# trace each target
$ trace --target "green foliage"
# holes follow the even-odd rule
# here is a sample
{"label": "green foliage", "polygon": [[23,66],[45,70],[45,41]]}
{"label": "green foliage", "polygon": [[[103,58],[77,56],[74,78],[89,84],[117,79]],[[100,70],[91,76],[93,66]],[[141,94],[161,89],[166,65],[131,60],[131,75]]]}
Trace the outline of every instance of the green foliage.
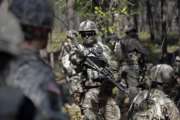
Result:
{"label": "green foliage", "polygon": [[75,11],[78,12],[78,13],[82,20],[83,19],[87,19],[92,17],[95,16],[91,13],[93,13],[94,6],[93,8],[92,1],[90,0],[86,1],[88,0],[75,0]]}
{"label": "green foliage", "polygon": [[144,41],[148,41],[146,40],[150,39],[150,33],[148,32],[140,32],[139,35],[140,40]]}
{"label": "green foliage", "polygon": [[[94,3],[93,0],[75,0],[75,4],[74,7],[75,13],[79,16],[81,21],[89,19],[96,22],[97,25],[101,36],[107,36],[108,34],[115,33],[119,35],[121,31],[120,32],[119,26],[120,28],[119,23],[121,18],[118,16],[123,15],[128,16],[129,14],[129,7],[127,6],[131,5],[133,6],[129,0],[117,0],[109,1],[103,0],[101,1],[97,4]],[[56,15],[61,16],[63,15],[66,16],[67,4],[67,0],[55,0]],[[59,38],[57,39],[61,39],[58,34],[55,40],[58,36]],[[51,50],[55,51],[53,49],[57,47],[51,47],[54,48]]]}
{"label": "green foliage", "polygon": [[47,50],[49,51],[47,52],[54,52],[59,50],[61,45],[62,42],[63,44],[63,40],[64,41],[66,37],[66,33],[62,32],[61,33],[53,32],[51,36],[51,38],[48,44]]}
{"label": "green foliage", "polygon": [[[104,1],[99,2],[99,4],[98,5],[94,3],[90,0],[86,1],[82,0],[76,0],[75,3],[75,9],[76,11],[79,15],[81,20],[84,20],[89,19],[95,21],[97,25],[101,35],[104,35],[102,36],[112,33],[120,32],[119,31],[117,31],[117,27],[120,27],[114,24],[115,23],[114,18],[115,20],[116,15],[128,15],[128,0],[116,0],[108,2],[103,0]],[[105,8],[105,3],[108,4],[108,8]]]}

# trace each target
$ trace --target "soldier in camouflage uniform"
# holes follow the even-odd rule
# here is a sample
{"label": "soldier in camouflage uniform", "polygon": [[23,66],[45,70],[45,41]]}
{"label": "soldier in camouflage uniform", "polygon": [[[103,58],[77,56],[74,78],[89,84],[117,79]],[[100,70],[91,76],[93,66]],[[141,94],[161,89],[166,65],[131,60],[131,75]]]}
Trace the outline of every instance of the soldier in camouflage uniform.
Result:
{"label": "soldier in camouflage uniform", "polygon": [[40,114],[39,117],[48,118],[55,118],[64,120],[66,118],[62,112],[59,112],[59,107],[63,107],[59,104],[61,100],[59,99],[61,94],[55,82],[55,78],[53,73],[51,67],[45,63],[42,59],[39,54],[39,50],[45,48],[47,45],[49,33],[52,31],[54,12],[53,7],[50,1],[46,0],[12,0],[9,6],[9,10],[17,17],[19,21],[24,34],[24,40],[21,45],[22,49],[20,54],[17,58],[12,64],[14,65],[11,71],[10,79],[8,79],[7,84],[15,87],[20,88],[27,97],[31,99],[37,108]]}
{"label": "soldier in camouflage uniform", "polygon": [[0,72],[0,84],[1,82],[0,89],[0,119],[3,120],[33,120],[36,114],[36,109],[34,105],[31,100],[30,100],[26,97],[24,95],[21,90],[11,87],[7,87],[6,84],[6,80],[8,79],[9,75],[10,66],[11,66],[10,62],[15,60],[20,51],[20,49],[19,45],[21,44],[23,37],[19,24],[17,20],[8,10],[7,1],[3,1],[5,2],[0,3],[0,59]]}
{"label": "soldier in camouflage uniform", "polygon": [[174,82],[173,77],[174,72],[171,66],[170,66],[163,64],[162,65],[158,65],[152,68],[151,75],[151,80],[149,86],[150,86],[149,89],[145,89],[138,93],[138,94],[134,99],[129,110],[129,120],[173,120],[180,120],[180,114],[176,106],[172,100],[168,97],[169,96],[162,91],[164,91],[168,93],[168,91],[172,90],[172,86]]}
{"label": "soldier in camouflage uniform", "polygon": [[[105,98],[104,95],[105,97],[106,92],[102,92],[101,88],[104,86],[102,82],[105,76],[104,76],[94,69],[89,66],[89,63],[86,62],[86,58],[88,58],[95,62],[99,67],[106,66],[108,66],[108,63],[106,57],[104,56],[104,52],[102,47],[97,43],[97,29],[96,25],[93,21],[87,20],[81,23],[79,28],[79,32],[83,40],[83,46],[79,45],[78,49],[79,48],[71,59],[78,66],[77,71],[79,70],[82,74],[82,84],[84,92],[84,96],[82,102],[81,108],[83,112],[85,120],[94,120],[105,119],[107,120],[112,118],[115,120],[119,120],[120,118],[120,111],[115,102],[113,99],[108,99],[110,98],[107,94]],[[110,93],[112,92],[112,85],[109,89]],[[101,107],[101,104],[103,100],[104,103]],[[116,113],[118,114],[113,114],[112,112]],[[106,112],[107,113],[109,114],[107,116]]]}
{"label": "soldier in camouflage uniform", "polygon": [[[125,25],[125,30],[126,36],[116,41],[115,45],[114,52],[117,57],[117,58],[119,65],[119,75],[118,80],[126,86],[127,86],[129,90],[129,96],[119,93],[117,97],[118,104],[119,104],[123,114],[124,115],[122,116],[126,116],[127,110],[128,107],[130,102],[131,102],[138,92],[139,90],[140,89],[136,87],[140,84],[138,83],[143,80],[145,76],[145,72],[144,74],[146,68],[145,63],[145,59],[148,53],[144,46],[141,44],[138,37],[136,28],[132,25],[127,25],[126,27]],[[126,101],[126,103],[123,102]],[[125,119],[127,117],[123,118]]]}
{"label": "soldier in camouflage uniform", "polygon": [[60,55],[59,57],[62,64],[63,70],[65,77],[66,83],[68,87],[68,92],[70,95],[69,102],[65,105],[65,109],[69,115],[70,116],[70,120],[82,120],[83,115],[82,117],[80,106],[80,95],[82,94],[83,90],[81,83],[82,81],[82,75],[76,71],[76,65],[73,64],[71,60],[71,56],[75,53],[75,51],[77,48],[74,43],[75,41],[78,37],[78,32],[74,30],[69,30],[68,32],[67,30],[67,35],[66,39],[62,45],[60,51]]}
{"label": "soldier in camouflage uniform", "polygon": [[140,76],[144,77],[143,74],[143,72],[145,68],[145,58],[147,57],[148,53],[146,49],[144,47],[140,42],[138,38],[137,32],[134,26],[129,25],[131,26],[126,26],[125,30],[126,34],[126,36],[118,41],[115,46],[115,50],[114,51],[118,59],[120,65],[119,76],[120,74],[120,79],[123,79],[127,82],[125,82],[129,88],[130,90],[131,97],[133,98],[137,91],[136,87],[138,86],[140,78]]}
{"label": "soldier in camouflage uniform", "polygon": [[180,94],[179,91],[180,85],[178,81],[179,78],[178,73],[176,70],[177,70],[178,65],[178,59],[176,56],[176,61],[175,66],[177,65],[177,67],[173,67],[175,68],[173,69],[170,65],[164,64],[160,64],[153,67],[152,68],[150,71],[151,75],[150,73],[152,79],[159,79],[159,82],[166,81],[171,81],[167,83],[163,86],[167,85],[168,86],[164,87],[163,92],[165,92],[165,94],[167,94],[177,105],[179,109],[179,98]]}
{"label": "soldier in camouflage uniform", "polygon": [[[70,59],[71,59],[70,57],[72,56],[77,49],[77,48],[74,43],[78,36],[78,32],[74,30],[69,30],[67,33],[67,38],[63,45],[62,45],[61,49],[60,58],[63,68],[64,73],[66,78],[65,78],[68,84],[70,92],[71,95],[75,93],[82,93],[81,78],[82,80],[81,73],[77,73],[76,69],[76,65],[74,65]],[[79,43],[78,45],[80,45]]]}

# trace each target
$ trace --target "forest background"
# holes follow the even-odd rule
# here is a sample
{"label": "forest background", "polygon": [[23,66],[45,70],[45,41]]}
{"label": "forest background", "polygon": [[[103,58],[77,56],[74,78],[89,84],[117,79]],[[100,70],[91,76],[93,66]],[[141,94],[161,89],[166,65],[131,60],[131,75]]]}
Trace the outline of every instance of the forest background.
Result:
{"label": "forest background", "polygon": [[89,19],[95,21],[97,25],[100,32],[101,38],[106,39],[110,35],[116,34],[120,39],[124,34],[124,27],[128,24],[133,24],[137,28],[140,39],[144,44],[150,51],[152,60],[156,60],[158,56],[162,53],[162,49],[167,48],[167,52],[175,52],[176,48],[180,46],[180,1],[178,0],[54,0],[55,4],[55,21],[54,30],[52,34],[51,39],[49,43],[48,50],[49,53],[53,53],[53,59],[54,61],[58,60],[58,54],[61,45],[65,39],[66,35],[66,31],[71,29],[78,30],[78,27],[81,21]]}

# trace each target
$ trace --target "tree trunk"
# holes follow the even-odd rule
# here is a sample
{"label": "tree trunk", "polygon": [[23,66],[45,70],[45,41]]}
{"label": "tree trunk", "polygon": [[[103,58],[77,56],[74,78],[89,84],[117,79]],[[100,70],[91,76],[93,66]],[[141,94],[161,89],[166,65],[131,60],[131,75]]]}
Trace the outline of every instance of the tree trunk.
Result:
{"label": "tree trunk", "polygon": [[66,2],[67,6],[67,19],[68,25],[68,29],[74,29],[75,25],[74,26],[75,22],[74,19],[75,21],[74,8],[75,0],[67,0],[67,4]]}
{"label": "tree trunk", "polygon": [[179,36],[180,34],[180,1],[178,0],[177,1],[177,12],[178,10],[177,19],[178,31]]}
{"label": "tree trunk", "polygon": [[166,7],[165,9],[166,5],[166,0],[161,0],[161,33],[162,47],[162,53],[163,55],[167,54],[167,19],[166,16],[167,18],[166,13],[166,9],[165,11]]}
{"label": "tree trunk", "polygon": [[150,4],[149,0],[146,0],[146,4],[147,14],[147,19],[149,27],[149,29],[151,37],[151,38],[152,43],[155,39],[154,31],[153,22],[153,17],[151,8],[151,4]]}
{"label": "tree trunk", "polygon": [[133,23],[136,29],[138,30],[138,16],[137,11],[138,13],[138,6],[139,8],[138,4],[138,0],[129,0],[130,4],[128,6],[129,10],[128,8],[129,12],[130,16],[131,15],[133,19]]}

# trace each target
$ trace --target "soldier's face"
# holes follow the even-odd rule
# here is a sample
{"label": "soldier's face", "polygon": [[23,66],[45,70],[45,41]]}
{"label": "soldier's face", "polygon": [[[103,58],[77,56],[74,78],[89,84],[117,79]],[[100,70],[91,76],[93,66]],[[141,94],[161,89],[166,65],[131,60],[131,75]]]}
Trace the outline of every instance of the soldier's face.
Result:
{"label": "soldier's face", "polygon": [[131,61],[138,61],[139,57],[140,59],[140,54],[138,52],[134,51],[133,51],[129,53],[128,54],[128,59]]}
{"label": "soldier's face", "polygon": [[84,43],[88,45],[89,44],[93,44],[97,42],[97,38],[96,33],[95,31],[84,31],[80,32],[82,39],[83,37]]}
{"label": "soldier's face", "polygon": [[87,44],[95,44],[97,41],[96,36],[90,36],[88,38],[87,36],[84,40],[86,41],[83,41]]}

